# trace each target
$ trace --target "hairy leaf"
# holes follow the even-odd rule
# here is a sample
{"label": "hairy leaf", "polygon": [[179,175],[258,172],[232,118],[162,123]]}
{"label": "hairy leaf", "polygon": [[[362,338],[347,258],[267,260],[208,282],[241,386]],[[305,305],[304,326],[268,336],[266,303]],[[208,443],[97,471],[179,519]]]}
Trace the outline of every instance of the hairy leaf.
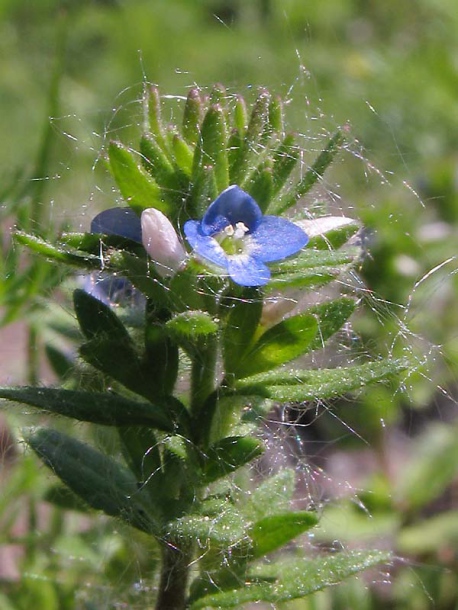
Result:
{"label": "hairy leaf", "polygon": [[407,370],[410,365],[404,360],[389,360],[388,359],[345,368],[309,370],[292,370],[268,373],[259,375],[237,382],[237,386],[244,393],[248,394],[257,392],[262,396],[283,402],[299,402],[336,397],[346,393],[358,390],[371,383],[385,379]]}
{"label": "hairy leaf", "polygon": [[76,289],[73,294],[74,309],[82,332],[87,339],[94,339],[96,336],[105,335],[111,339],[133,345],[133,342],[124,326],[118,317],[110,307],[85,291],[81,289]]}
{"label": "hairy leaf", "polygon": [[211,482],[229,474],[262,454],[263,450],[263,445],[259,440],[249,437],[239,437],[227,437],[211,446],[206,453],[203,468],[203,473],[205,482]]}
{"label": "hairy leaf", "polygon": [[26,436],[26,441],[33,450],[43,461],[66,485],[92,508],[102,511],[111,516],[119,517],[131,525],[145,532],[154,533],[158,531],[158,525],[155,518],[153,507],[138,490],[136,480],[130,472],[112,459],[86,444],[62,433],[49,429],[40,429]]}
{"label": "hairy leaf", "polygon": [[161,189],[155,181],[141,165],[137,162],[137,156],[131,151],[118,142],[111,142],[108,148],[108,152],[110,168],[118,186],[126,202],[139,214],[145,209],[153,207],[161,211],[166,214],[170,211],[169,206],[163,199],[161,195]]}
{"label": "hairy leaf", "polygon": [[318,516],[314,513],[303,511],[296,512],[287,512],[279,514],[274,514],[258,521],[249,528],[248,534],[251,539],[253,547],[253,558],[259,558],[281,547],[309,529],[315,526],[318,522]]}
{"label": "hairy leaf", "polygon": [[308,314],[299,314],[299,315],[291,317],[268,329],[244,356],[240,360],[239,364],[233,373],[236,378],[242,378],[275,368],[304,354],[308,351],[317,333],[318,325],[315,317]]}
{"label": "hairy leaf", "polygon": [[310,168],[299,183],[295,187],[275,208],[274,213],[279,215],[296,204],[300,197],[302,197],[322,178],[326,169],[330,166],[345,140],[341,131],[337,131],[328,142],[326,146],[316,159]]}
{"label": "hairy leaf", "polygon": [[52,244],[37,236],[20,231],[14,232],[14,237],[17,242],[27,247],[34,252],[42,256],[51,261],[72,266],[93,270],[100,269],[100,258],[97,256],[78,251],[65,246],[57,246]]}
{"label": "hairy leaf", "polygon": [[[115,394],[79,391],[50,388],[28,387],[21,387],[17,388],[0,388],[0,398],[32,406],[48,412],[73,418],[82,421],[111,426],[145,425],[165,431],[173,431],[175,426],[171,418],[171,409],[167,402],[156,402],[155,404],[131,400]],[[177,400],[170,398],[170,402]]]}
{"label": "hairy leaf", "polygon": [[201,608],[238,608],[249,602],[267,602],[273,604],[278,604],[304,597],[322,589],[339,583],[351,576],[381,563],[386,563],[390,561],[391,557],[389,553],[378,551],[353,551],[348,553],[343,552],[305,560],[295,559],[273,563],[259,571],[258,578],[262,576],[266,578],[270,576],[276,578],[275,583],[256,581],[255,575],[246,579],[248,583],[241,588],[208,595],[192,603],[191,610],[197,610]]}

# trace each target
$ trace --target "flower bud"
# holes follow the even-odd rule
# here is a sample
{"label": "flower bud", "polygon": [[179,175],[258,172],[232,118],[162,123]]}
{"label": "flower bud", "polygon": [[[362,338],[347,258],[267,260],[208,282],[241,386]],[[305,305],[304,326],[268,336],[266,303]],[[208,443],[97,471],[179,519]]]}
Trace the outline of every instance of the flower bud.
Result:
{"label": "flower bud", "polygon": [[301,220],[294,222],[305,231],[310,238],[322,235],[332,231],[344,230],[347,227],[355,227],[360,225],[355,219],[341,216],[327,216],[314,219],[306,220]]}
{"label": "flower bud", "polygon": [[143,246],[154,263],[157,272],[163,277],[174,275],[182,265],[186,258],[186,253],[173,226],[167,217],[157,209],[150,208],[143,211],[141,217],[142,239]]}

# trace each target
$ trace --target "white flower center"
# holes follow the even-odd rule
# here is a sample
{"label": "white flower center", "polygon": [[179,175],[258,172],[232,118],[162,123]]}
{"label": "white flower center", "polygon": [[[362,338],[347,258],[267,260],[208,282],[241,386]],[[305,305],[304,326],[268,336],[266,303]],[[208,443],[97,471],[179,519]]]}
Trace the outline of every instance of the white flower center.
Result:
{"label": "white flower center", "polygon": [[249,230],[243,222],[236,222],[235,227],[232,225],[228,225],[223,231],[227,237],[231,237],[234,239],[240,239],[244,237],[244,236]]}
{"label": "white flower center", "polygon": [[228,255],[240,254],[244,252],[244,248],[243,239],[250,229],[242,222],[238,222],[234,225],[228,225],[215,237],[221,246]]}

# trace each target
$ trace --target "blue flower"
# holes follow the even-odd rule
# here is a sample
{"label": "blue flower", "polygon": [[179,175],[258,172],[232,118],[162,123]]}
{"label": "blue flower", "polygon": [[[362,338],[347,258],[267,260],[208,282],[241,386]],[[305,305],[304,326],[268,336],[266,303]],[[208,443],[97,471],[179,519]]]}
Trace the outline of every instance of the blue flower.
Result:
{"label": "blue flower", "polygon": [[[84,284],[85,291],[107,305],[121,305],[144,306],[144,298],[139,291],[134,288],[128,279],[114,275],[108,275],[102,271],[93,273],[85,277]],[[106,235],[115,235],[129,239],[142,244],[142,237],[141,220],[131,208],[121,208],[117,207],[105,210],[96,215],[92,221],[90,229],[91,233],[98,233]]]}
{"label": "blue flower", "polygon": [[210,205],[201,221],[189,220],[184,225],[185,236],[197,255],[219,267],[224,268],[233,281],[242,286],[262,286],[268,282],[271,274],[265,263],[281,260],[296,253],[308,243],[308,238],[305,232],[289,220],[279,217],[268,215],[263,216],[262,211],[252,197],[236,185],[232,185],[220,194],[214,202]]}

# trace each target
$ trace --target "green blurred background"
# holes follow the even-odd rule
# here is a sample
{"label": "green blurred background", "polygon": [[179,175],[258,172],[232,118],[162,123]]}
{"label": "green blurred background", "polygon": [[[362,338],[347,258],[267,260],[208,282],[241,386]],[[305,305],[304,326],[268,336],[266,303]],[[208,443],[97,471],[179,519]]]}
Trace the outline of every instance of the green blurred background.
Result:
{"label": "green blurred background", "polygon": [[[104,142],[114,137],[135,145],[141,119],[140,102],[144,81],[155,83],[169,96],[164,109],[177,117],[190,86],[208,87],[217,82],[248,96],[262,86],[286,98],[289,127],[302,134],[311,160],[338,126],[344,126],[349,141],[324,183],[310,199],[325,199],[336,209],[360,218],[368,229],[368,254],[363,265],[365,313],[354,321],[359,347],[364,353],[413,356],[417,365],[403,386],[378,387],[356,401],[332,405],[306,429],[313,442],[321,443],[321,460],[332,479],[348,481],[352,496],[326,505],[319,542],[390,547],[402,559],[389,568],[389,575],[357,580],[289,607],[306,609],[353,608],[457,609],[458,605],[458,454],[456,412],[456,374],[458,366],[457,243],[458,229],[458,13],[455,0],[328,0],[321,2],[291,0],[0,0],[0,205],[4,280],[0,290],[2,383],[26,382],[27,354],[23,323],[47,321],[38,297],[42,288],[47,295],[53,283],[48,277],[27,300],[9,280],[15,266],[5,264],[17,255],[8,238],[9,228],[18,221],[32,230],[53,232],[66,220],[74,229],[86,228],[96,209],[112,206],[117,196],[102,159]],[[88,520],[84,536],[56,508],[41,530],[37,525],[48,478],[30,457],[15,459],[15,426],[24,421],[8,411],[10,430],[3,433],[3,491],[0,507],[1,542],[6,552],[0,555],[0,577],[5,585],[0,597],[1,608],[114,608],[115,599],[133,607],[147,607],[142,591],[133,594],[129,583],[148,574],[144,543],[119,534],[114,539],[103,523]],[[110,582],[115,591],[91,607],[87,591],[94,585],[101,596]],[[26,520],[18,527],[14,513],[27,497]],[[349,467],[343,472],[334,468],[339,459]],[[363,460],[371,466],[361,472],[356,466]],[[135,546],[139,562],[129,562]],[[79,561],[63,560],[72,553]],[[38,381],[47,380],[47,367]]]}

